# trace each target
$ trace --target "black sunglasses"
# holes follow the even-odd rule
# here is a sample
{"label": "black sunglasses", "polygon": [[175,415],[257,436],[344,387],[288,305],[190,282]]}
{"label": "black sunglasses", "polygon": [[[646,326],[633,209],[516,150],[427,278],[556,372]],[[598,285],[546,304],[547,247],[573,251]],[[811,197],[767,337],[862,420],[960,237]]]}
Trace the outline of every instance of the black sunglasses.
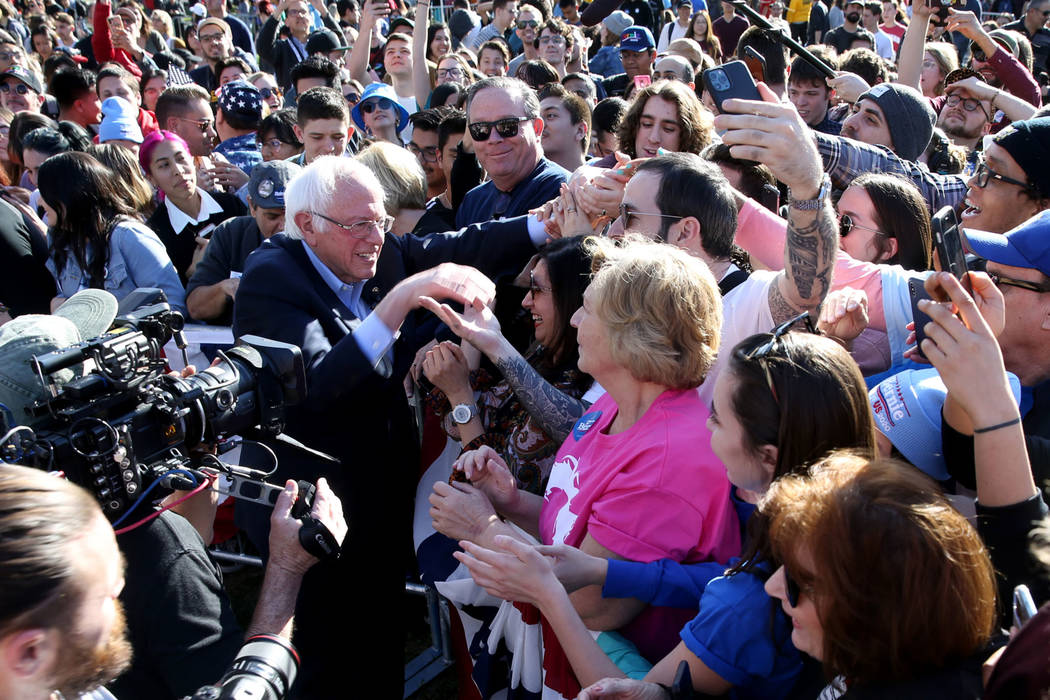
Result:
{"label": "black sunglasses", "polygon": [[768,387],[775,402],[779,407],[779,401],[771,373],[767,362],[763,361],[769,356],[781,338],[788,333],[795,324],[801,321],[805,324],[806,330],[810,333],[819,335],[820,331],[816,327],[809,312],[804,312],[779,325],[771,331],[769,340],[756,346],[748,351],[739,346],[735,351],[736,358],[747,361],[760,361],[764,372]]}
{"label": "black sunglasses", "polygon": [[0,92],[9,93],[12,89],[20,95],[25,95],[31,91],[29,87],[22,83],[18,83],[13,86],[4,83],[0,85]]}
{"label": "black sunglasses", "polygon": [[522,117],[516,118],[512,117],[494,121],[484,122],[476,122],[469,124],[469,129],[472,139],[476,142],[488,141],[494,126],[500,137],[505,139],[517,136],[519,132],[519,125],[523,122],[532,121],[531,117]]}
{"label": "black sunglasses", "polygon": [[369,100],[359,105],[361,112],[366,114],[370,114],[377,108],[385,110],[389,110],[393,109],[394,102],[387,98],[379,98],[377,101]]}
{"label": "black sunglasses", "polygon": [[870,231],[878,235],[887,236],[884,232],[858,224],[854,221],[850,215],[846,214],[842,214],[839,219],[839,234],[841,238],[845,237],[855,229],[860,229]]}
{"label": "black sunglasses", "polygon": [[532,28],[535,29],[540,24],[535,20],[526,20],[522,21],[517,21],[516,25],[518,29]]}
{"label": "black sunglasses", "polygon": [[344,97],[349,105],[356,105],[360,99],[360,95],[357,93],[348,93],[344,95]]}
{"label": "black sunglasses", "polygon": [[785,592],[788,603],[793,608],[797,608],[799,603],[799,599],[802,592],[801,586],[790,574],[786,566],[782,565],[785,587]]}
{"label": "black sunglasses", "polygon": [[279,88],[264,87],[259,89],[259,91],[262,99],[266,100],[273,96],[277,97],[278,99],[282,97],[282,94]]}

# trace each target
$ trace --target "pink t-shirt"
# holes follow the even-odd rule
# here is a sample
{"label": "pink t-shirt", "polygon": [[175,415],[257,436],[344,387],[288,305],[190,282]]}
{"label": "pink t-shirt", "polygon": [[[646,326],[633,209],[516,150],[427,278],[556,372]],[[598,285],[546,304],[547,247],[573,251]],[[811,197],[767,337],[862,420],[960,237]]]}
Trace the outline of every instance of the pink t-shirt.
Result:
{"label": "pink t-shirt", "polygon": [[725,562],[740,551],[739,522],[729,497],[730,486],[724,467],[712,451],[706,423],[709,412],[694,389],[664,392],[634,426],[616,435],[606,434],[618,410],[610,396],[602,396],[578,422],[558,452],[550,476],[539,523],[541,538],[545,544],[560,543],[578,546],[588,534],[607,549],[628,560],[647,562],[668,558],[683,562],[714,560]]}

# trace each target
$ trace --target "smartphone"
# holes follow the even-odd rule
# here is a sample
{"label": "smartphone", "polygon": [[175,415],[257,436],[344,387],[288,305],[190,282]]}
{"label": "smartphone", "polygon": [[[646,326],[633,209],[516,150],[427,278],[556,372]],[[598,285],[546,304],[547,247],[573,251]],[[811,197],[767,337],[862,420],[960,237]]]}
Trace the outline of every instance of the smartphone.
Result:
{"label": "smartphone", "polygon": [[933,320],[925,313],[919,309],[918,302],[924,299],[932,300],[931,296],[926,292],[924,284],[924,278],[913,277],[908,280],[908,287],[912,308],[912,317],[914,322],[915,334],[915,345],[918,356],[925,357],[920,345],[926,337],[924,328],[929,323]]}
{"label": "smartphone", "polygon": [[205,239],[210,239],[211,236],[216,227],[214,224],[208,224],[196,233],[197,237]]}
{"label": "smartphone", "polygon": [[766,64],[765,58],[755,49],[751,46],[746,46],[743,59],[749,70],[755,82],[761,82],[765,80]]}
{"label": "smartphone", "polygon": [[963,287],[968,293],[972,293],[972,289],[967,271],[965,253],[962,243],[957,215],[952,207],[947,206],[938,211],[932,220],[932,227],[934,239],[934,244],[941,270],[949,272],[959,279]]}
{"label": "smartphone", "polygon": [[725,99],[740,99],[761,101],[761,97],[751,73],[745,63],[740,60],[735,60],[703,72],[702,79],[705,90],[709,92],[719,113],[723,112],[722,105]]}
{"label": "smartphone", "polygon": [[949,8],[959,3],[955,0],[930,0],[930,4],[931,8],[937,8],[937,12],[933,15],[938,18],[938,22],[935,23],[942,26],[948,18],[949,14]]}
{"label": "smartphone", "polygon": [[671,694],[672,700],[692,700],[694,697],[694,690],[690,668],[687,660],[682,660],[679,664],[676,671],[671,689]]}
{"label": "smartphone", "polygon": [[1024,584],[1016,585],[1013,591],[1013,618],[1014,626],[1019,629],[1032,617],[1036,614],[1037,609],[1028,587]]}
{"label": "smartphone", "polygon": [[122,31],[124,28],[123,19],[118,15],[113,15],[107,18],[107,22],[111,30],[115,30]]}
{"label": "smartphone", "polygon": [[392,0],[387,0],[387,5],[391,13],[397,13],[398,9],[396,3]]}
{"label": "smartphone", "polygon": [[652,83],[651,76],[647,75],[638,75],[633,78],[634,86],[635,90],[639,90],[649,86]]}

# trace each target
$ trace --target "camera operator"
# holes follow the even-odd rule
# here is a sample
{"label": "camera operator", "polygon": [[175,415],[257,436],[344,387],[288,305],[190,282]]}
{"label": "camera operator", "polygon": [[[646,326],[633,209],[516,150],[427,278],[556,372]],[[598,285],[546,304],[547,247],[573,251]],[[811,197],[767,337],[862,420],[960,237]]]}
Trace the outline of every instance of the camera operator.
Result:
{"label": "camera operator", "polygon": [[[79,543],[67,548],[72,572],[87,571],[84,585],[106,575],[110,601],[119,597],[127,613],[128,635],[136,652],[130,669],[110,687],[121,698],[179,698],[221,678],[245,639],[237,623],[217,565],[209,557],[204,539],[188,520],[171,509],[156,512],[148,502],[125,515],[125,523],[144,522],[118,536],[120,554],[113,550],[114,572],[109,572],[102,553],[107,538],[89,532],[90,517],[67,523],[74,518],[59,507],[53,518],[33,517],[21,528],[3,521],[14,507],[0,509],[0,521],[5,538],[0,547],[8,547],[9,533],[30,532],[37,522],[58,528],[44,540],[57,551],[56,543]],[[52,316],[24,315],[0,327],[0,402],[10,413],[12,425],[25,421],[25,409],[45,392],[28,361],[32,357],[68,347],[105,332],[115,318],[116,299],[102,290],[87,290],[75,295]],[[294,607],[302,577],[317,560],[299,545],[300,521],[289,515],[299,492],[295,482],[287,482],[270,517],[269,560],[248,635],[264,633],[290,638]],[[127,665],[126,654],[100,677],[94,671],[94,650],[103,638],[98,632],[85,641],[76,635],[77,616],[51,599],[67,591],[44,580],[32,585],[16,580],[39,598],[6,603],[17,589],[8,576],[26,576],[0,556],[0,631],[6,634],[8,616],[14,622],[26,617],[31,628],[53,626],[74,631],[67,644],[82,642],[79,655],[65,655],[57,668],[50,665],[27,676],[33,683],[83,691],[85,684],[57,686],[79,661],[90,667],[80,671],[93,683],[111,679]],[[347,531],[341,504],[323,478],[319,480],[311,513],[341,543]],[[179,506],[205,515],[197,527],[206,531],[215,515],[210,493],[197,494]],[[34,611],[33,603],[41,603],[45,625],[22,611]],[[88,496],[93,516],[106,523],[93,498]],[[23,694],[2,692],[6,681],[0,680],[0,697],[31,697]],[[106,522],[108,541],[113,542],[113,528]],[[67,382],[80,370],[76,369],[64,377]],[[102,630],[109,634],[112,620]],[[121,553],[127,566],[119,565]]]}

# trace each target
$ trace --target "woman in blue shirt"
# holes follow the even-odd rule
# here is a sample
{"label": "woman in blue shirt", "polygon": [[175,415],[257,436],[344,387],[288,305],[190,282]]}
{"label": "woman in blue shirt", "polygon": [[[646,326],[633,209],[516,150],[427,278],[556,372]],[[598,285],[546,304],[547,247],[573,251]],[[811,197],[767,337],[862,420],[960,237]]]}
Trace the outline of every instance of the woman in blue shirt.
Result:
{"label": "woman in blue shirt", "polygon": [[42,164],[38,173],[40,201],[51,223],[48,267],[57,281],[58,299],[64,300],[84,288],[101,288],[111,292],[119,300],[138,287],[159,287],[164,291],[172,308],[185,313],[185,291],[160,239],[138,219],[115,185],[117,177],[96,159],[84,153],[69,152],[53,156]]}
{"label": "woman in blue shirt", "polygon": [[875,434],[863,378],[848,352],[830,339],[803,333],[786,333],[801,316],[768,333],[748,337],[732,350],[730,363],[717,380],[709,425],[712,449],[724,463],[733,488],[732,499],[747,526],[744,555],[730,562],[730,569],[712,564],[683,565],[665,561],[642,563],[601,559],[560,547],[531,548],[508,540],[502,553],[462,543],[468,554],[458,556],[482,586],[497,596],[536,604],[554,629],[582,686],[625,675],[605,655],[568,602],[568,593],[584,585],[602,584],[605,597],[631,597],[680,607],[699,604],[699,615],[680,632],[682,642],[648,672],[644,680],[616,682],[630,684],[639,697],[665,697],[657,683],[670,684],[681,660],[689,663],[695,690],[714,695],[729,693],[736,698],[784,698],[794,687],[802,668],[802,658],[791,642],[791,623],[779,605],[762,588],[777,566],[770,551],[767,521],[754,507],[773,481],[787,474],[805,473],[808,466],[836,448],[853,448],[869,458],[876,454]]}

